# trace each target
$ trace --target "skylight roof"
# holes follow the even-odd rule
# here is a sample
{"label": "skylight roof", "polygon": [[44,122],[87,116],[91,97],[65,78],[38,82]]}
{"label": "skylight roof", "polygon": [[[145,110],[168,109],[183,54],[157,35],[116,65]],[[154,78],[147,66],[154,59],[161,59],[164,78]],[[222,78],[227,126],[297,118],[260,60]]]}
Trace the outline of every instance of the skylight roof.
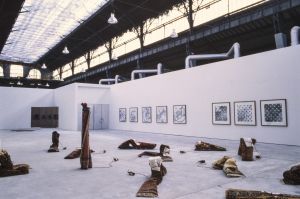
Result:
{"label": "skylight roof", "polygon": [[110,0],[33,0],[26,0],[13,28],[0,55],[0,59],[10,61],[29,63],[35,62],[77,27],[79,26],[81,22],[85,20],[89,17]]}

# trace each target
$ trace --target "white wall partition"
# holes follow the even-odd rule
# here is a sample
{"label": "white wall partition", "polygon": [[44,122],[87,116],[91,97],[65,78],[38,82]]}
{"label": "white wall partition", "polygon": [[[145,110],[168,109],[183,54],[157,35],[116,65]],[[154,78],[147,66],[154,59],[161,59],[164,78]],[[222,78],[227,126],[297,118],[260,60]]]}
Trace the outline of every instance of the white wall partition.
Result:
{"label": "white wall partition", "polygon": [[[151,77],[114,85],[111,86],[110,128],[115,129],[163,133],[182,135],[201,136],[214,138],[237,139],[244,136],[257,138],[260,142],[293,144],[300,145],[299,133],[300,125],[300,119],[299,115],[300,111],[300,69],[299,65],[300,61],[300,46],[285,48],[235,59],[210,64]],[[288,123],[288,127],[277,127],[261,126],[260,117],[260,100],[265,100],[268,99],[287,99]],[[251,100],[256,101],[257,126],[236,126],[233,122],[233,102],[238,101],[248,101]],[[212,125],[212,102],[231,102],[231,125]],[[173,124],[173,105],[187,105],[187,124]],[[168,124],[157,124],[155,120],[155,107],[168,105]],[[142,123],[141,119],[141,107],[152,106],[152,123]],[[128,121],[128,107],[139,107],[139,119],[138,123],[132,123]],[[127,108],[127,122],[119,122],[118,114],[120,108]]]}
{"label": "white wall partition", "polygon": [[31,107],[35,106],[36,107],[50,106],[54,106],[54,102],[53,91],[48,89],[28,88],[3,87],[2,87],[0,87],[0,129],[10,129],[27,128],[31,128]]}
{"label": "white wall partition", "polygon": [[[241,136],[254,137],[261,142],[300,145],[299,133],[300,125],[300,87],[300,55],[300,45],[262,53],[200,66],[150,77],[108,86],[76,83],[53,90],[43,89],[16,88],[0,87],[0,129],[30,128],[30,111],[32,106],[59,106],[59,128],[66,130],[80,130],[81,109],[80,104],[84,102],[90,104],[109,104],[109,128],[113,129],[172,134],[216,138],[233,139],[238,140]],[[270,100],[273,99],[287,99],[287,109],[288,127],[281,127],[261,126],[260,100]],[[256,101],[256,126],[238,126],[234,124],[233,102],[240,101],[252,101]],[[212,125],[212,104],[218,102],[231,102],[231,125]],[[173,124],[173,105],[186,105],[187,111],[187,124]],[[156,106],[168,106],[168,124],[156,123]],[[142,123],[142,107],[148,107],[152,107],[152,123]],[[138,107],[138,123],[128,121],[128,111],[129,107]],[[119,108],[127,108],[127,122],[119,122]]]}
{"label": "white wall partition", "polygon": [[76,124],[77,126],[76,120],[77,116],[75,100],[76,98],[76,84],[71,84],[54,90],[54,96],[55,100],[54,101],[55,105],[59,107],[59,128],[63,129],[64,130],[76,130]]}
{"label": "white wall partition", "polygon": [[[87,103],[92,108],[93,104],[109,104],[109,94],[110,88],[107,86],[100,85],[94,84],[88,84],[76,83],[76,102],[75,100],[76,106],[76,111],[77,115],[76,122],[77,122],[76,126],[76,130],[81,130],[81,120],[82,118],[81,113],[82,115],[82,110],[81,103]],[[94,114],[90,116],[96,115],[98,114],[92,113]],[[91,114],[93,110],[91,108]]]}

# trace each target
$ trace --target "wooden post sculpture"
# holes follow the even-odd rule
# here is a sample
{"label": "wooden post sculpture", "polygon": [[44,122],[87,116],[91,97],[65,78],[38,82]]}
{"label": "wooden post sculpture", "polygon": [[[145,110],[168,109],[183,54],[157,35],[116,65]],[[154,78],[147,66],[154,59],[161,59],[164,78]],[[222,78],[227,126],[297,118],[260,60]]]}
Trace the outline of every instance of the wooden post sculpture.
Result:
{"label": "wooden post sculpture", "polygon": [[82,103],[82,133],[81,152],[80,157],[81,169],[85,169],[92,168],[92,162],[91,153],[89,145],[89,124],[90,114],[90,110],[86,103]]}

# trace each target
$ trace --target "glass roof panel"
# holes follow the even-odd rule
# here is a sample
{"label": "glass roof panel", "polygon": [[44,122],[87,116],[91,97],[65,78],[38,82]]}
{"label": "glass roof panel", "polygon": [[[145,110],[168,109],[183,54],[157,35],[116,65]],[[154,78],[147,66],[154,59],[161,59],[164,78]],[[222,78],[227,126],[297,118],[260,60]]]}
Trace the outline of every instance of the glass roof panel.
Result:
{"label": "glass roof panel", "polygon": [[28,63],[32,63],[36,61],[46,53],[72,31],[79,26],[81,22],[85,20],[89,17],[110,0],[37,0],[26,0],[10,34],[0,55],[0,59],[4,60]]}

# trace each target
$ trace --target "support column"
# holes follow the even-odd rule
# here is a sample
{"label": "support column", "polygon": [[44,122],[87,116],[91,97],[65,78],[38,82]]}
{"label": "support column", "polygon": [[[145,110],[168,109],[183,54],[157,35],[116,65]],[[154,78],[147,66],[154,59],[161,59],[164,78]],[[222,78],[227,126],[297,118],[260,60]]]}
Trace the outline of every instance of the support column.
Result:
{"label": "support column", "polygon": [[23,77],[26,78],[28,77],[29,73],[32,68],[28,66],[23,66]]}
{"label": "support column", "polygon": [[87,64],[89,70],[90,69],[91,57],[90,51],[88,51],[86,62],[87,60]]}
{"label": "support column", "polygon": [[10,64],[6,63],[4,63],[3,66],[3,73],[4,77],[9,78],[10,76]]}
{"label": "support column", "polygon": [[59,75],[61,81],[62,78],[62,67],[60,67],[59,70]]}
{"label": "support column", "polygon": [[71,66],[72,75],[74,75],[74,71],[75,65],[74,59],[73,61],[72,59]]}
{"label": "support column", "polygon": [[50,74],[51,74],[48,69],[40,69],[41,75],[41,79],[46,79],[44,80],[50,79]]}

